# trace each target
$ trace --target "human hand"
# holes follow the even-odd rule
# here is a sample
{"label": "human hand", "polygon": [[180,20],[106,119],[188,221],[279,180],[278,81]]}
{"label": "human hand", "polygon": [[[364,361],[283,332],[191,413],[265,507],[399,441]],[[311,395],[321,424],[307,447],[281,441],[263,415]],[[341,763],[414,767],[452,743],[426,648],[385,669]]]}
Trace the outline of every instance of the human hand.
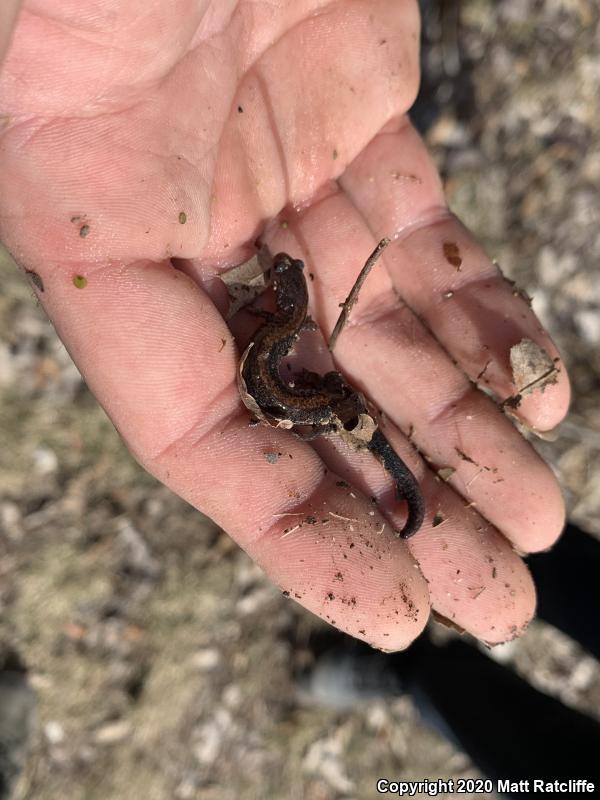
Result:
{"label": "human hand", "polygon": [[[4,176],[0,210],[0,235],[21,265],[44,282],[38,295],[87,382],[142,465],[229,532],[284,591],[338,627],[383,649],[405,648],[425,625],[430,607],[486,642],[502,642],[524,629],[536,602],[529,574],[517,553],[548,548],[562,529],[564,511],[560,491],[550,471],[497,407],[469,381],[478,381],[503,399],[515,391],[509,364],[509,348],[526,337],[558,356],[526,302],[515,293],[444,204],[440,181],[422,143],[404,115],[415,97],[418,79],[418,15],[414,0],[347,0],[343,3],[166,2],[140,6],[120,0],[54,3],[25,1],[0,76],[0,173]],[[356,274],[379,237],[395,238],[368,280],[334,352],[339,369],[386,413],[385,433],[419,478],[429,507],[425,525],[407,544],[389,533],[401,513],[387,476],[377,461],[321,441],[314,448],[283,431],[250,427],[235,384],[239,354],[222,316],[227,304],[218,274],[247,257],[259,232],[273,251],[284,250],[306,261],[312,281],[313,318],[329,333]],[[568,405],[569,385],[562,366],[556,384],[524,398],[517,414],[534,428],[549,429],[561,419]],[[438,480],[402,435],[407,432],[434,468],[454,467],[448,484]],[[346,478],[364,494],[349,490],[340,480]]]}

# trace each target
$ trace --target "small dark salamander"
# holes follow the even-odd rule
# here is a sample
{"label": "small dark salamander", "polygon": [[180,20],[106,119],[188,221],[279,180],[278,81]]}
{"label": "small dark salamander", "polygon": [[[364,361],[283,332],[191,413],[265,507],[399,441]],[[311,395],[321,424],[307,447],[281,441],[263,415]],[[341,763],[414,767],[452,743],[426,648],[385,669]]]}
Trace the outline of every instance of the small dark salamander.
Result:
{"label": "small dark salamander", "polygon": [[[307,318],[308,292],[303,270],[304,263],[280,252],[273,260],[274,285],[277,309],[268,322],[258,329],[243,358],[242,375],[247,392],[265,415],[275,421],[287,420],[297,432],[308,425],[313,435],[335,432],[347,432],[351,435],[361,415],[372,416],[362,395],[347,383],[339,372],[331,371],[322,376],[305,371],[296,377],[293,384],[287,384],[280,375],[281,360],[289,353],[302,330],[315,325]],[[362,442],[380,461],[394,479],[399,498],[406,500],[408,508],[407,520],[399,535],[405,539],[414,535],[422,525],[425,511],[424,500],[416,478],[394,450],[375,422],[374,429],[368,441]]]}

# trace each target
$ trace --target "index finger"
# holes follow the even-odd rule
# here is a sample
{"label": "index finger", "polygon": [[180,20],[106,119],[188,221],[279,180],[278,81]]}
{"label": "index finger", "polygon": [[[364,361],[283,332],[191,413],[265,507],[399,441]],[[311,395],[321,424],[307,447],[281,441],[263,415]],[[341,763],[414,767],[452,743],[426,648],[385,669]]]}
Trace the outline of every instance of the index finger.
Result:
{"label": "index finger", "polygon": [[402,118],[373,139],[340,179],[340,184],[377,239],[386,234],[395,240],[386,252],[385,257],[394,286],[408,305],[419,317],[473,382],[491,391],[501,400],[517,394],[522,387],[516,385],[510,362],[510,349],[524,340],[532,340],[554,360],[558,368],[555,383],[524,396],[515,412],[532,427],[547,430],[558,424],[566,414],[570,397],[569,380],[556,348],[525,299],[515,287],[503,278],[497,267],[447,207],[440,178],[422,140],[406,119]]}

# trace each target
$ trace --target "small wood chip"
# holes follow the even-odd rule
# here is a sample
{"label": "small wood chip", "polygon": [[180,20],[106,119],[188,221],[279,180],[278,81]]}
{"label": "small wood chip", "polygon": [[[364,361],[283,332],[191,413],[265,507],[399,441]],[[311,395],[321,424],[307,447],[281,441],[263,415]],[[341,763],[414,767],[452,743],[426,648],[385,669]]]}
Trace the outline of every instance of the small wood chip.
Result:
{"label": "small wood chip", "polygon": [[348,296],[342,305],[342,310],[334,328],[328,343],[329,350],[333,351],[338,338],[342,331],[346,323],[352,308],[358,300],[360,290],[371,270],[381,255],[383,251],[390,243],[390,239],[384,237],[378,244],[365,263],[354,284]]}

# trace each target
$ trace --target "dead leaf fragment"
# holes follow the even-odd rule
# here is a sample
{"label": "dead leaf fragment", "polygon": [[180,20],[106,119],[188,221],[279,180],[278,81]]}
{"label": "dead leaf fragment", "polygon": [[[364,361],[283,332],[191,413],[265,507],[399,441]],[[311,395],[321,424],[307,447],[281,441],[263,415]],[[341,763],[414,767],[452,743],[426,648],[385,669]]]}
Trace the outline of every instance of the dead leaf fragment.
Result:
{"label": "dead leaf fragment", "polygon": [[458,271],[462,269],[463,260],[460,251],[459,246],[454,242],[447,241],[443,243],[443,251],[446,261]]}
{"label": "dead leaf fragment", "polygon": [[245,380],[243,376],[243,368],[249,352],[254,345],[252,341],[246,349],[241,357],[238,369],[237,378],[238,387],[241,399],[246,408],[250,411],[257,420],[272,427],[278,427],[286,429],[292,428],[294,423],[290,420],[277,420],[264,413],[253,396],[249,394]]}
{"label": "dead leaf fragment", "polygon": [[557,383],[558,370],[549,354],[540,346],[528,338],[524,338],[518,344],[513,346],[510,351],[510,359],[513,381],[517,389],[517,394],[523,396],[538,390],[543,392],[547,386]]}
{"label": "dead leaf fragment", "polygon": [[441,478],[440,479],[446,482],[450,479],[453,474],[455,473],[456,469],[452,467],[442,467],[437,471],[437,475]]}
{"label": "dead leaf fragment", "polygon": [[370,442],[377,427],[377,423],[371,414],[365,413],[360,413],[355,427],[350,430],[347,429],[340,423],[338,433],[342,439],[355,449],[366,446]]}
{"label": "dead leaf fragment", "polygon": [[266,274],[272,265],[272,259],[267,247],[263,247],[258,253],[249,260],[221,274],[220,277],[227,289],[230,299],[230,305],[225,319],[231,319],[237,311],[249,304],[265,291],[268,284]]}

